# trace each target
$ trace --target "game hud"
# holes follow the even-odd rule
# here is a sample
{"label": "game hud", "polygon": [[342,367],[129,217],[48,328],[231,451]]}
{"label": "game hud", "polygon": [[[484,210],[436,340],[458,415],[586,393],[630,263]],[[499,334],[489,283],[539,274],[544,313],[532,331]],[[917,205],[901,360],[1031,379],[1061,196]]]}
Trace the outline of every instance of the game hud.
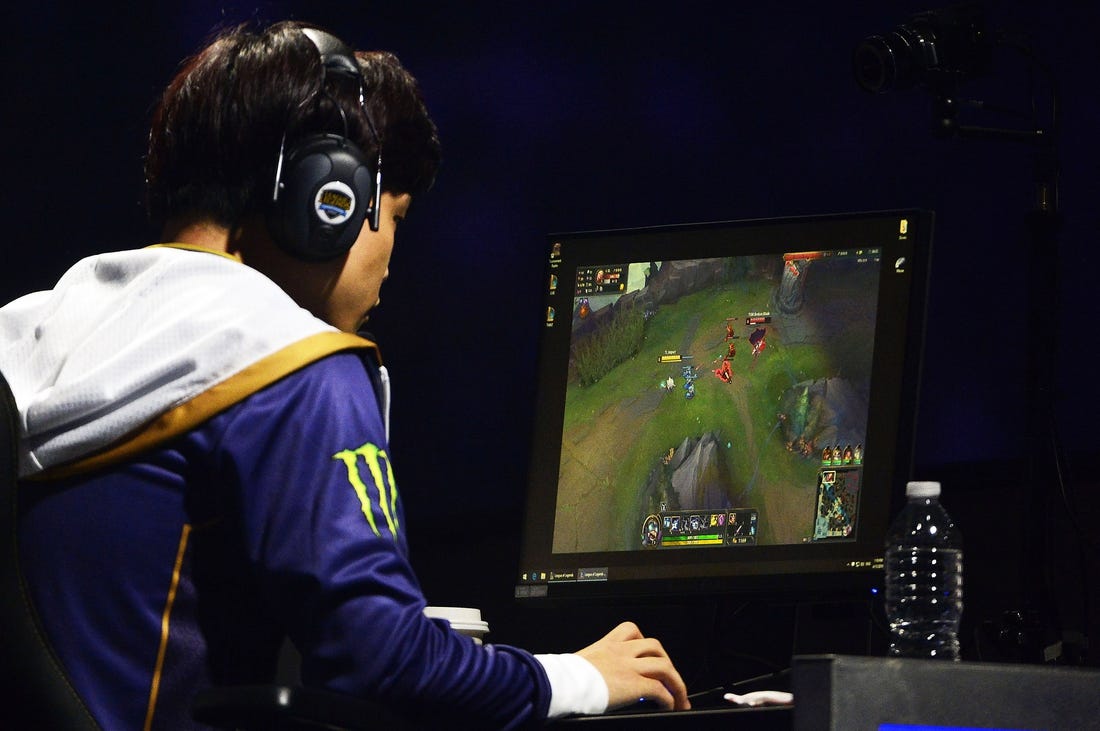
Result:
{"label": "game hud", "polygon": [[856,530],[865,453],[881,252],[880,248],[788,252],[724,258],[616,262],[579,266],[566,282],[551,274],[550,288],[572,288],[572,312],[547,311],[547,325],[570,327],[568,372],[552,544],[554,554],[618,551],[672,551],[690,547],[735,547],[854,541]]}

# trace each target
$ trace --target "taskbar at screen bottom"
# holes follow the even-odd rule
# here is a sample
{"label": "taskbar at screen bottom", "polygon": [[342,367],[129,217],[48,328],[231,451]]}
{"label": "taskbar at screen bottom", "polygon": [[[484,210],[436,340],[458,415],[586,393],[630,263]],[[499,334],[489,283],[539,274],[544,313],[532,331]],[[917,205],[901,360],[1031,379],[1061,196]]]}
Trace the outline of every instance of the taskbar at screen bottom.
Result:
{"label": "taskbar at screen bottom", "polygon": [[656,571],[649,575],[635,567],[627,568],[605,566],[527,570],[522,572],[515,587],[515,597],[519,599],[545,597],[554,595],[698,593],[702,592],[747,591],[778,589],[795,593],[810,591],[836,591],[850,593],[854,587],[859,591],[876,591],[881,585],[884,572],[884,558],[881,554],[866,557],[824,562],[814,566],[804,565],[770,573],[731,573],[727,567],[715,566],[686,573],[674,570]]}

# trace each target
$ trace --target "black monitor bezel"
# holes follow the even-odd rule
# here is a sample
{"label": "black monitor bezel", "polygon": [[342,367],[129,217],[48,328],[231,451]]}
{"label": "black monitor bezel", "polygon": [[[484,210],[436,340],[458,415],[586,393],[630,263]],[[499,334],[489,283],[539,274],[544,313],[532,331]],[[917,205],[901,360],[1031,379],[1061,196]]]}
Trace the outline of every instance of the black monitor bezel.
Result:
{"label": "black monitor bezel", "polygon": [[[891,512],[895,510],[905,482],[911,478],[931,248],[933,212],[916,209],[898,210],[697,223],[679,225],[552,234],[547,239],[547,275],[556,274],[563,285],[547,296],[547,305],[570,312],[572,297],[571,279],[578,266],[614,262],[702,258],[848,248],[858,245],[882,245],[880,285],[868,431],[868,454],[874,448],[878,460],[865,468],[864,483],[882,487],[864,492],[858,537],[854,542],[819,545],[754,546],[753,561],[730,561],[725,549],[716,548],[552,554],[553,521],[532,521],[532,514],[554,515],[560,450],[547,449],[561,439],[570,327],[545,327],[539,346],[537,399],[517,594],[521,600],[579,597],[636,597],[691,593],[756,593],[831,596],[856,596],[881,585],[883,541]],[[566,573],[579,567],[607,567],[608,580],[543,581],[530,579],[529,570]],[[895,274],[895,262],[905,256],[904,277]],[[909,222],[905,235],[897,230],[901,218]],[[872,560],[870,566],[852,567],[848,563]],[[560,256],[549,256],[555,244],[560,244]]]}

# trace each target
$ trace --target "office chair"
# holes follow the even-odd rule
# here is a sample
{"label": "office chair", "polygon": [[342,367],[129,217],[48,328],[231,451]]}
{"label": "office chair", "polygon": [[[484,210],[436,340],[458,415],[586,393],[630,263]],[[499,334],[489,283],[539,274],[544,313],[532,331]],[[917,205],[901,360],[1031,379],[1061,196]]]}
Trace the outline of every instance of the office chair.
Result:
{"label": "office chair", "polygon": [[20,728],[14,722],[26,722],[29,716],[33,717],[33,727],[79,731],[100,731],[99,727],[71,685],[54,653],[46,642],[33,608],[19,567],[17,484],[18,459],[17,454],[18,425],[15,401],[6,379],[0,374],[0,505],[0,532],[3,542],[0,548],[0,631],[4,640],[0,652],[0,680],[4,699],[0,707],[0,727]]}
{"label": "office chair", "polygon": [[[32,604],[20,569],[18,537],[18,419],[15,401],[7,381],[0,372],[0,536],[0,656],[0,728],[37,728],[61,731],[103,731],[76,692],[45,637]],[[192,707],[195,720],[215,727],[243,731],[313,731],[319,729],[357,731],[368,729],[414,729],[415,725],[370,701],[317,689],[288,685],[258,685],[210,688],[198,694]]]}

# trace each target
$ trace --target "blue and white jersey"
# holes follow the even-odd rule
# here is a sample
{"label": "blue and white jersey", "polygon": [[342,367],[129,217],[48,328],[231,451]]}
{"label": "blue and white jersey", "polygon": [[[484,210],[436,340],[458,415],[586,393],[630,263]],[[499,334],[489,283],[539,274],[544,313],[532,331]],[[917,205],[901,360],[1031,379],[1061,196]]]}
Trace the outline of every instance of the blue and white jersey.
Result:
{"label": "blue and white jersey", "polygon": [[[196,691],[214,685],[271,681],[283,636],[289,636],[301,654],[303,683],[370,698],[414,717],[467,719],[463,727],[515,728],[546,718],[552,701],[545,660],[504,645],[481,645],[423,614],[425,601],[407,556],[406,523],[368,357],[374,344],[315,320],[237,261],[194,252],[142,250],[87,263],[78,287],[31,295],[0,311],[0,365],[15,387],[24,436],[20,542],[23,571],[49,641],[86,705],[103,729],[201,729],[189,716]],[[225,296],[226,288],[253,287],[263,296]],[[66,299],[79,304],[76,313],[66,313]],[[96,343],[79,334],[96,330]]]}

